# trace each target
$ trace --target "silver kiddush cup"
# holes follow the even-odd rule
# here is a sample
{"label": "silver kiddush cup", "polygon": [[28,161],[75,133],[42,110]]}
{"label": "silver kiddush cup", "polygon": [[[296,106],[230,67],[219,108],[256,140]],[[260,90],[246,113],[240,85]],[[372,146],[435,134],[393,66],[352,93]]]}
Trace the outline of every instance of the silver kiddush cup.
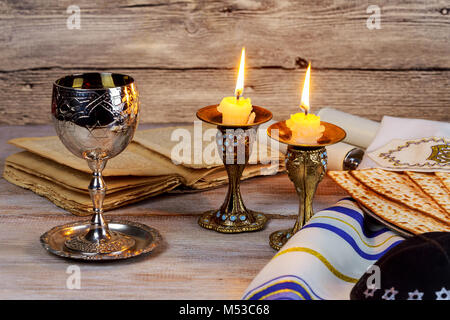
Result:
{"label": "silver kiddush cup", "polygon": [[78,259],[99,260],[121,259],[135,256],[151,250],[160,242],[161,238],[156,230],[145,225],[126,221],[106,221],[103,216],[103,203],[106,192],[106,186],[102,174],[108,160],[116,156],[124,150],[132,140],[138,123],[139,107],[139,95],[133,78],[126,75],[110,73],[84,73],[86,74],[70,75],[55,81],[53,86],[52,109],[52,117],[57,134],[63,145],[76,156],[86,160],[89,167],[94,174],[88,187],[93,205],[93,216],[90,222],[74,223],[54,228],[41,236],[41,242],[48,251],[61,256]]}

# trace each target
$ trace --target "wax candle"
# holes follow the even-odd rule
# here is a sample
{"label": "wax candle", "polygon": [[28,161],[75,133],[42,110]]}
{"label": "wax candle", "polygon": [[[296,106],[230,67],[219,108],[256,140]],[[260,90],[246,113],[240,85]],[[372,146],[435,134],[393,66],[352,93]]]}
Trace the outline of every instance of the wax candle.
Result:
{"label": "wax candle", "polygon": [[326,129],[320,123],[320,117],[313,114],[297,113],[293,115],[292,114],[290,119],[286,120],[286,125],[290,128],[292,132],[292,136],[297,142],[302,143],[314,143],[321,137],[323,132]]}
{"label": "wax candle", "polygon": [[255,117],[255,113],[251,111],[253,110],[250,98],[246,99],[242,97],[244,86],[244,77],[245,55],[245,47],[242,50],[240,63],[237,82],[236,84],[235,95],[234,97],[227,97],[223,98],[217,109],[222,115],[222,123],[228,125],[238,125],[249,124],[253,123]]}
{"label": "wax candle", "polygon": [[246,124],[252,111],[252,106],[250,98],[244,99],[245,98],[236,99],[236,97],[224,97],[221,102],[217,109],[218,111],[222,113],[222,123],[232,125]]}
{"label": "wax candle", "polygon": [[317,142],[317,141],[322,135],[325,130],[324,126],[320,125],[320,117],[313,114],[309,113],[309,98],[310,76],[310,69],[311,65],[309,64],[305,78],[305,82],[303,87],[302,96],[300,107],[305,112],[298,113],[291,115],[290,119],[286,120],[287,127],[291,129],[292,133],[292,137],[296,142],[308,144]]}

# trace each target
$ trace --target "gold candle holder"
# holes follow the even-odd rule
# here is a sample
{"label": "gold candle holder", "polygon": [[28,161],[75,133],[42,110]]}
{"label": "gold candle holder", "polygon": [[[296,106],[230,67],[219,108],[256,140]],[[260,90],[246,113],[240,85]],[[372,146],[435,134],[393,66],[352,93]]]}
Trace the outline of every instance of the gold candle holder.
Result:
{"label": "gold candle holder", "polygon": [[271,234],[269,242],[271,247],[278,250],[287,242],[287,240],[303,227],[303,225],[314,215],[312,203],[318,185],[325,175],[327,163],[327,155],[325,146],[334,144],[344,139],[347,133],[341,128],[328,122],[321,122],[321,125],[325,127],[325,130],[320,138],[314,143],[305,144],[299,143],[293,139],[291,129],[288,128],[285,121],[281,121],[273,124],[268,129],[268,135],[272,138],[280,142],[288,145],[285,161],[288,175],[295,187],[299,200],[299,211],[295,225],[292,229],[279,230]]}
{"label": "gold candle holder", "polygon": [[211,105],[198,110],[197,117],[204,122],[216,125],[218,129],[216,140],[219,153],[221,156],[228,175],[229,182],[228,187],[228,191],[225,200],[220,209],[207,211],[199,218],[198,222],[201,227],[223,233],[236,233],[254,231],[264,228],[267,218],[264,214],[249,210],[245,207],[240,190],[240,180],[244,169],[249,160],[252,148],[252,144],[256,138],[256,130],[259,125],[269,121],[272,117],[272,113],[268,110],[257,106],[253,106],[253,111],[255,114],[255,121],[251,124],[237,125],[222,125],[222,114],[217,111],[217,105]]}

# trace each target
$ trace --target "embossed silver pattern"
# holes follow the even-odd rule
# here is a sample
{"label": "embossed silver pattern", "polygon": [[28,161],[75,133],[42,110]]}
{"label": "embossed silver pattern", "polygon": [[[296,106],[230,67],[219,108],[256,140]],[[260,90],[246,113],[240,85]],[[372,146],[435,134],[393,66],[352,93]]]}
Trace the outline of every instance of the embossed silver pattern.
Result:
{"label": "embossed silver pattern", "polygon": [[70,238],[85,234],[90,227],[90,223],[86,221],[77,222],[55,227],[43,234],[40,239],[42,246],[49,252],[61,257],[80,260],[95,261],[104,261],[126,259],[148,253],[154,250],[163,240],[159,232],[155,229],[143,224],[130,221],[115,221],[113,220],[108,222],[109,227],[112,232],[119,232],[133,239],[135,243],[132,247],[127,250],[119,252],[103,253],[103,254],[84,252],[69,249],[66,245],[67,238]]}
{"label": "embossed silver pattern", "polygon": [[[87,73],[63,77],[55,82],[53,86],[52,117],[57,134],[64,145],[75,155],[86,160],[93,173],[91,181],[88,187],[93,205],[93,216],[88,226],[81,229],[83,232],[65,236],[63,248],[51,248],[51,244],[57,244],[48,235],[53,235],[61,237],[60,230],[68,229],[68,225],[56,227],[54,231],[41,239],[47,239],[43,246],[52,253],[65,256],[60,250],[73,252],[67,256],[78,258],[83,255],[89,255],[90,259],[94,259],[92,255],[98,255],[95,259],[110,259],[112,255],[117,258],[131,257],[146,251],[133,249],[137,244],[138,239],[133,237],[134,231],[127,235],[118,230],[110,231],[109,227],[103,216],[103,203],[106,192],[106,185],[102,176],[102,172],[108,160],[122,152],[132,140],[137,126],[139,113],[139,95],[134,81],[132,77],[125,75],[109,73]],[[121,229],[129,230],[124,223]]]}
{"label": "embossed silver pattern", "polygon": [[[81,158],[94,160],[99,159],[105,160],[115,156],[124,150],[133,137],[138,122],[139,106],[139,96],[133,78],[124,75],[89,73],[88,74],[67,76],[56,81],[53,87],[52,114],[56,131],[63,144],[74,154]],[[102,79],[107,75],[121,79],[117,82],[122,86],[107,88],[103,87]],[[91,84],[86,88],[74,88],[61,85],[69,83],[71,78],[74,83],[78,79]]]}

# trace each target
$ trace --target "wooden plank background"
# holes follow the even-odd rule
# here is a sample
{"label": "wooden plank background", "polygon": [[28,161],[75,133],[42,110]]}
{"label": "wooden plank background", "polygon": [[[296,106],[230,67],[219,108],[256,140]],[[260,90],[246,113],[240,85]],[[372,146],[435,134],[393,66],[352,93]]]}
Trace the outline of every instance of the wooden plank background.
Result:
{"label": "wooden plank background", "polygon": [[[377,120],[384,115],[405,116],[450,121],[450,0],[397,1],[379,0],[368,1],[328,0],[313,1],[307,0],[226,0],[208,1],[204,0],[114,1],[67,0],[13,1],[0,0],[0,90],[2,94],[0,105],[0,124],[29,124],[48,123],[52,82],[63,75],[92,70],[107,70],[131,74],[136,78],[142,99],[142,123],[186,122],[194,119],[194,111],[202,106],[219,102],[222,97],[233,94],[240,50],[243,45],[247,50],[246,96],[252,98],[253,103],[272,109],[276,119],[286,118],[291,113],[296,112],[307,61],[312,61],[312,106],[314,110],[328,106]],[[368,5],[378,5],[381,9],[381,30],[369,30],[366,25]],[[81,8],[81,29],[69,30],[66,25],[68,6],[75,4]]]}

